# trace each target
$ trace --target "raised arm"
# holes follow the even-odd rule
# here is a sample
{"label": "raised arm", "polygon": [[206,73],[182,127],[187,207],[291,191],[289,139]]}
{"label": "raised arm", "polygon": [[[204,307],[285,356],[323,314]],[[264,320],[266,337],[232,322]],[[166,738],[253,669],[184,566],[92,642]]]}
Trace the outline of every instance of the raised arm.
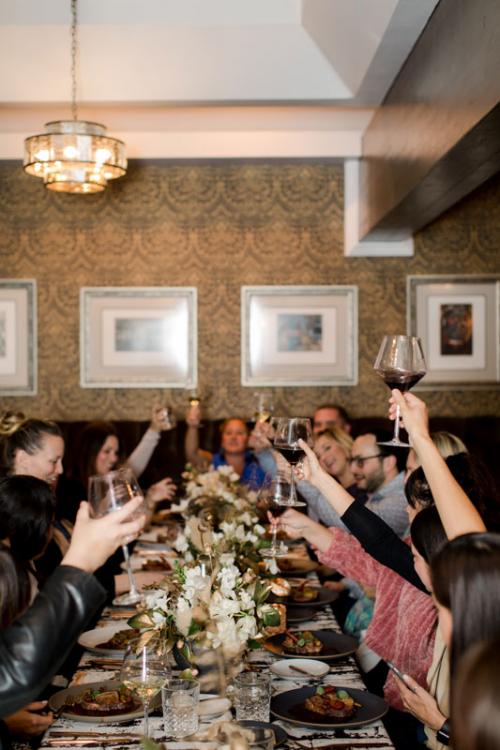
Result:
{"label": "raised arm", "polygon": [[212,460],[212,454],[206,451],[201,450],[199,446],[199,432],[201,417],[200,409],[198,405],[191,405],[187,413],[186,418],[187,428],[185,438],[185,451],[186,461],[194,467],[198,469],[206,469]]}
{"label": "raised arm", "polygon": [[447,536],[450,540],[463,534],[485,531],[485,526],[478,511],[453,476],[432,440],[429,433],[427,408],[424,402],[411,393],[402,394],[397,390],[393,390],[390,402],[390,415],[393,420],[396,415],[396,406],[399,405],[404,426],[410,436],[411,444],[417,454],[429,485]]}
{"label": "raised arm", "polygon": [[165,428],[163,407],[156,405],[152,407],[152,415],[150,425],[135,448],[126,461],[127,465],[131,468],[135,475],[138,477],[143,473],[161,437],[161,433]]}

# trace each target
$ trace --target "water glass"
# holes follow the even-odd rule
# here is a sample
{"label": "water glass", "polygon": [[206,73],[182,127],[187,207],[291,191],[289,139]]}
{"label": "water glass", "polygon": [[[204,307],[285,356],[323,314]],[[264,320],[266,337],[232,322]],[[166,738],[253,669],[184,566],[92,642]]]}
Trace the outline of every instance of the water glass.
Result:
{"label": "water glass", "polygon": [[233,682],[233,701],[236,713],[236,721],[253,720],[265,722],[269,722],[270,712],[271,686],[271,676],[267,674],[250,672],[245,672],[236,676]]}
{"label": "water glass", "polygon": [[167,681],[162,689],[162,704],[165,733],[167,737],[176,739],[185,737],[196,733],[198,729],[198,722],[199,682],[195,680],[188,680],[175,678]]}

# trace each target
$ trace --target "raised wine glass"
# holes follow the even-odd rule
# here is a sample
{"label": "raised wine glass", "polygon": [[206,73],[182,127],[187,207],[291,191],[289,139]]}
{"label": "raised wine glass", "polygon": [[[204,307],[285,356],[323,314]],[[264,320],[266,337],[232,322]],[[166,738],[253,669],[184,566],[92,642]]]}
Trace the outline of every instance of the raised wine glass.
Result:
{"label": "raised wine glass", "polygon": [[294,468],[305,456],[304,450],[300,446],[298,441],[301,439],[312,447],[312,428],[310,418],[298,418],[280,418],[275,425],[275,432],[273,444],[275,449],[284,457],[291,466],[290,479],[290,498],[287,505],[292,506],[302,506],[306,504],[298,500],[296,490],[295,481]]}
{"label": "raised wine glass", "polygon": [[[142,496],[143,502],[135,513],[137,517],[146,514],[146,503],[141,489],[138,482],[131,469],[124,467],[106,474],[89,477],[88,497],[91,515],[95,517],[100,517],[119,509],[135,496]],[[132,605],[141,602],[141,597],[132,572],[128,547],[125,543],[122,547],[129,581],[130,591],[116,598],[113,603],[117,605]]]}
{"label": "raised wine glass", "polygon": [[143,646],[139,651],[129,648],[125,655],[120,672],[120,681],[136,695],[142,701],[144,710],[144,736],[149,737],[149,711],[151,702],[165,684],[171,674],[167,656],[158,654],[151,646]]}
{"label": "raised wine glass", "polygon": [[[386,335],[383,339],[374,366],[375,371],[379,374],[390,389],[396,389],[402,392],[408,391],[426,374],[426,365],[422,347],[421,340],[417,337],[401,335]],[[400,410],[398,405],[394,425],[394,434],[392,440],[379,444],[394,446],[409,447],[408,443],[402,442],[399,438],[400,416]]]}
{"label": "raised wine glass", "polygon": [[270,419],[274,410],[273,396],[271,392],[263,390],[254,392],[253,397],[254,410],[253,417],[256,424],[260,423],[264,423]]}
{"label": "raised wine glass", "polygon": [[[258,504],[276,519],[290,506],[290,499],[291,485],[288,478],[279,473],[275,476],[267,473],[261,488],[258,494]],[[285,556],[288,552],[287,546],[282,542],[277,542],[277,535],[279,526],[279,522],[272,525],[272,540],[270,548],[263,548],[260,552],[263,557],[277,558]]]}

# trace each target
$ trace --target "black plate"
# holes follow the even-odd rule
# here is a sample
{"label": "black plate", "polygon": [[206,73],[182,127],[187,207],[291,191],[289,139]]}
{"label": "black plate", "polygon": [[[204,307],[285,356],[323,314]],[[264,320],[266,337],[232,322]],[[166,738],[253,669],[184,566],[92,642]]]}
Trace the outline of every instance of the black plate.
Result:
{"label": "black plate", "polygon": [[282,577],[301,577],[318,569],[319,563],[308,558],[298,558],[291,560],[284,558],[282,560],[285,564],[285,568],[281,568],[280,561],[280,557],[277,560],[278,567],[280,571],[279,575]]}
{"label": "black plate", "polygon": [[[318,598],[312,601],[302,602],[294,601],[288,597],[279,597],[271,594],[269,597],[269,602],[283,603],[294,608],[320,608],[335,601],[339,596],[338,592],[324,587],[318,587]],[[311,588],[317,588],[312,586],[311,586]]]}
{"label": "black plate", "polygon": [[236,723],[249,728],[271,729],[274,733],[275,737],[275,747],[279,746],[285,743],[288,736],[286,732],[280,725],[263,722],[259,721],[247,720],[241,720]]}
{"label": "black plate", "polygon": [[313,619],[316,614],[316,610],[312,609],[313,608],[298,607],[287,605],[286,610],[286,615],[287,623],[296,623],[305,622]]}
{"label": "black plate", "polygon": [[323,651],[317,655],[291,653],[284,651],[282,644],[285,639],[286,635],[282,633],[274,636],[266,640],[263,645],[267,650],[281,657],[288,658],[301,658],[316,659],[328,662],[344,658],[354,653],[358,646],[356,639],[331,630],[311,630],[314,634],[324,645]]}
{"label": "black plate", "polygon": [[[62,708],[68,699],[81,694],[92,688],[96,689],[102,687],[111,690],[117,687],[122,683],[118,680],[102,680],[104,681],[93,683],[84,683],[61,690],[53,694],[49,700],[48,706],[50,710],[56,712],[61,711],[60,715],[65,718],[84,723],[105,724],[118,723],[130,721],[138,718],[142,718],[144,714],[142,703],[135,709],[131,712],[116,715],[90,716],[86,716],[78,714],[72,711],[70,705],[66,708]],[[161,704],[161,695],[157,694],[153,699],[151,706],[151,711]]]}
{"label": "black plate", "polygon": [[323,717],[307,710],[303,705],[305,700],[315,694],[316,690],[314,686],[301,688],[279,694],[271,699],[271,714],[278,718],[300,726],[328,730],[339,728],[353,728],[372,723],[384,716],[388,709],[386,702],[380,697],[365,691],[348,687],[336,686],[337,688],[346,690],[361,706],[352,718],[333,721],[331,717]]}

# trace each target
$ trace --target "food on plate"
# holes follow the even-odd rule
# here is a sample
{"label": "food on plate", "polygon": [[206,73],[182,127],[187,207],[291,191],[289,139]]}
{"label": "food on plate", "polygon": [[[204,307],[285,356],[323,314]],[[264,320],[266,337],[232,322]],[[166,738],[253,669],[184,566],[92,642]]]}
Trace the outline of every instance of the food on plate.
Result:
{"label": "food on plate", "polygon": [[314,601],[318,599],[319,593],[319,589],[316,587],[307,586],[305,581],[297,587],[293,587],[289,596],[292,601],[298,603],[305,603]]}
{"label": "food on plate", "polygon": [[291,584],[286,579],[278,577],[278,578],[271,579],[269,583],[271,592],[276,596],[285,597],[289,595],[291,591]]}
{"label": "food on plate", "polygon": [[316,637],[312,631],[296,631],[294,632],[287,630],[285,636],[282,646],[285,651],[298,654],[307,654],[312,655],[321,653],[324,647],[322,642]]}
{"label": "food on plate", "polygon": [[137,640],[141,633],[140,629],[127,628],[126,629],[117,631],[111,638],[104,642],[97,644],[97,648],[112,650],[125,650],[130,646],[133,641]]}
{"label": "food on plate", "polygon": [[164,558],[158,559],[151,559],[143,561],[141,566],[141,570],[146,571],[160,571],[171,570],[171,566],[168,560]]}
{"label": "food on plate", "polygon": [[361,705],[352,698],[347,691],[333,686],[319,686],[314,695],[306,699],[304,704],[306,709],[316,714],[320,714],[327,717],[341,720],[349,718],[353,716]]}
{"label": "food on plate", "polygon": [[142,704],[133,694],[130,690],[123,685],[113,689],[107,689],[106,687],[90,688],[79,694],[68,697],[64,704],[64,709],[71,713],[88,716],[110,716],[134,712],[141,708]]}

